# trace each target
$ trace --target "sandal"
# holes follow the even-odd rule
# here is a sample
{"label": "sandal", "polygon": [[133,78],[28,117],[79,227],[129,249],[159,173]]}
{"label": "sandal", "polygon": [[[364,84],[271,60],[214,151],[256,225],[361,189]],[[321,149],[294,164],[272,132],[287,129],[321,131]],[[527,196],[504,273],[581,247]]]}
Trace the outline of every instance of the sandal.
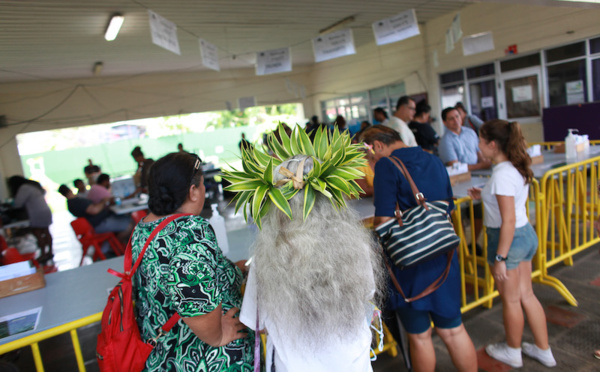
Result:
{"label": "sandal", "polygon": [[600,359],[600,349],[594,351],[594,356],[596,359]]}

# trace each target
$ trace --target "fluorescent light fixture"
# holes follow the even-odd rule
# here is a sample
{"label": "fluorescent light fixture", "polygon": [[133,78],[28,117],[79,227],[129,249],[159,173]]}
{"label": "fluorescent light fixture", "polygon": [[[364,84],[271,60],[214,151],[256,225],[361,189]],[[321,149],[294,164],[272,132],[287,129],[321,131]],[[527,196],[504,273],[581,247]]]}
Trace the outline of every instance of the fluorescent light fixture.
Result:
{"label": "fluorescent light fixture", "polygon": [[124,21],[124,16],[121,14],[117,13],[112,15],[108,26],[105,33],[105,40],[110,41],[115,40],[117,36],[122,25]]}

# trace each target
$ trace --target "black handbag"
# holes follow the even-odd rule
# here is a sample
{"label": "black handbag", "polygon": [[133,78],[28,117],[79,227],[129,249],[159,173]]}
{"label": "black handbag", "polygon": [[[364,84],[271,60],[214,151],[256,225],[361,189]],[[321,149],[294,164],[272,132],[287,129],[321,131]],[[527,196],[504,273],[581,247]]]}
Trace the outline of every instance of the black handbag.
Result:
{"label": "black handbag", "polygon": [[402,161],[395,156],[388,157],[398,168],[409,183],[418,205],[401,212],[397,201],[396,206],[395,218],[388,221],[378,226],[375,230],[378,235],[382,246],[391,261],[401,269],[415,266],[446,253],[448,257],[446,269],[439,278],[435,281],[420,294],[407,299],[395,278],[386,258],[385,261],[392,280],[396,288],[404,298],[406,302],[414,301],[431,293],[441,286],[446,279],[448,275],[454,250],[458,247],[460,239],[456,234],[452,224],[449,219],[450,201],[442,200],[428,202],[418,189]]}

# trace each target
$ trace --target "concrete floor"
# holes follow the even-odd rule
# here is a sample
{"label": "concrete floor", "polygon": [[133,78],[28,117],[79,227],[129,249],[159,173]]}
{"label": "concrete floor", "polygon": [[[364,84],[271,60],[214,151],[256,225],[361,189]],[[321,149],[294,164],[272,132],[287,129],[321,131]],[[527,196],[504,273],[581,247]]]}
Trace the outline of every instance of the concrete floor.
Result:
{"label": "concrete floor", "polygon": [[[563,282],[579,302],[579,307],[572,307],[552,288],[544,285],[534,284],[534,290],[544,307],[548,320],[548,328],[551,346],[558,364],[555,371],[583,372],[600,371],[600,360],[595,359],[592,354],[593,350],[600,348],[600,257],[598,249],[600,245],[596,245],[579,254],[575,258],[574,266],[570,267],[560,264],[551,269],[551,274]],[[477,349],[479,370],[488,372],[507,371],[511,368],[488,357],[483,349],[487,344],[502,341],[504,337],[501,303],[497,299],[491,309],[477,308],[463,315],[465,325]],[[55,223],[51,229],[54,237],[55,262],[60,271],[78,266],[82,251],[68,224],[72,217],[67,213],[55,216]],[[78,371],[68,333],[40,343],[41,350],[46,371]],[[95,355],[96,336],[99,332],[99,324],[93,324],[78,331],[87,371],[98,371]],[[22,371],[35,371],[30,347],[0,357],[0,361],[11,361]],[[400,353],[395,359],[385,354],[379,356],[377,361],[373,362],[374,372],[394,372],[406,370]],[[437,362],[436,371],[455,371],[447,352],[439,337],[434,336]],[[550,369],[524,356],[522,371],[545,371]],[[523,341],[533,341],[532,335],[526,325]],[[9,371],[3,367],[0,362],[0,372]]]}

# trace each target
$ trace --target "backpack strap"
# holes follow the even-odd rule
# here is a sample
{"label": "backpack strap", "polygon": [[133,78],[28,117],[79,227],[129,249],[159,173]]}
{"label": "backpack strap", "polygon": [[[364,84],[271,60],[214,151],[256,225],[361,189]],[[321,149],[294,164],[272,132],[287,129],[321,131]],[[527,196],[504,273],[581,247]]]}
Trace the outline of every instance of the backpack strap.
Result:
{"label": "backpack strap", "polygon": [[[182,213],[178,214],[174,214],[167,217],[155,228],[153,230],[147,240],[134,265],[132,267],[132,248],[131,241],[132,237],[131,235],[125,251],[124,264],[124,273],[119,273],[112,269],[108,269],[108,272],[119,277],[124,278],[128,277],[130,279],[133,275],[141,263],[143,257],[147,248],[156,235],[167,225],[174,220],[183,216],[188,216],[191,214],[185,214]],[[148,340],[147,342],[156,344],[157,339],[163,335],[169,332],[180,319],[180,315],[176,312],[169,319],[161,328],[161,330],[157,336],[153,339]],[[131,268],[130,272],[127,268]]]}

